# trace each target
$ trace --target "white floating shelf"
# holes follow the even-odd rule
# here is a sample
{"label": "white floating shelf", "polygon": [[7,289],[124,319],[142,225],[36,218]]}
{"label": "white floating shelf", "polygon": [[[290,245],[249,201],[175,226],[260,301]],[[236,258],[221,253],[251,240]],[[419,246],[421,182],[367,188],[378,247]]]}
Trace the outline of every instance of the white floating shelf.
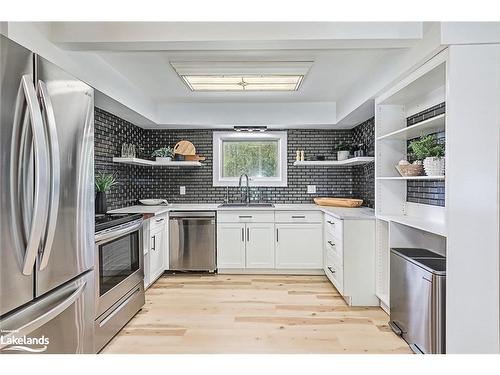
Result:
{"label": "white floating shelf", "polygon": [[376,139],[379,140],[389,139],[406,140],[416,138],[422,135],[425,135],[440,132],[445,130],[445,113],[426,120],[422,121],[418,123],[396,131],[387,134],[379,137]]}
{"label": "white floating shelf", "polygon": [[417,217],[408,216],[400,215],[377,215],[377,218],[387,221],[390,221],[408,226],[445,237],[447,236],[447,230],[445,222],[432,221],[428,219]]}
{"label": "white floating shelf", "polygon": [[300,166],[321,167],[327,167],[346,166],[350,166],[361,165],[369,163],[374,161],[374,157],[356,157],[345,160],[339,161],[298,161],[294,162],[293,166]]}
{"label": "white floating shelf", "polygon": [[397,176],[395,177],[378,177],[375,179],[380,180],[445,180],[445,176],[409,176],[405,177],[401,176]]}
{"label": "white floating shelf", "polygon": [[114,157],[113,162],[132,165],[147,166],[152,166],[175,167],[199,167],[204,165],[198,161],[178,161],[162,162],[158,162],[153,160],[149,160],[137,158],[130,158]]}

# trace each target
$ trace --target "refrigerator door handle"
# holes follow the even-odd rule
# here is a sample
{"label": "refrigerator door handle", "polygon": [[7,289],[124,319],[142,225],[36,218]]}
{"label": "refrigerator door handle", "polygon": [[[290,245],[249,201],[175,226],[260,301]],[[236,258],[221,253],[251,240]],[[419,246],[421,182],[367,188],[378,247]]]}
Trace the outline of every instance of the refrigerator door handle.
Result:
{"label": "refrigerator door handle", "polygon": [[[48,183],[48,154],[46,144],[46,139],[41,112],[38,102],[31,75],[24,75],[21,80],[16,101],[13,129],[13,134],[12,141],[16,142],[19,138],[18,134],[23,133],[22,124],[26,124],[27,121],[22,121],[23,118],[24,100],[26,101],[27,107],[29,113],[32,132],[32,138],[36,168],[34,170],[34,198],[29,231],[26,227],[27,236],[26,245],[22,267],[22,274],[31,276],[38,253],[45,226],[45,222],[48,206],[48,200],[46,194]],[[11,155],[12,160],[11,167],[11,204],[13,207],[13,212],[17,212],[18,199],[14,193],[19,193],[18,178],[23,169],[19,164],[24,161],[20,153],[12,152]],[[19,225],[20,221],[19,215],[15,214],[13,225]],[[20,150],[19,146],[13,144],[12,150]],[[17,243],[23,243],[24,241],[18,239]]]}
{"label": "refrigerator door handle", "polygon": [[47,220],[47,225],[43,247],[42,258],[38,269],[43,270],[47,266],[51,251],[54,238],[56,225],[58,216],[60,188],[60,171],[59,144],[54,112],[52,102],[45,83],[39,79],[37,90],[40,100],[47,128],[47,135],[50,152],[50,187],[49,191],[50,197]]}
{"label": "refrigerator door handle", "polygon": [[8,329],[9,333],[3,337],[3,339],[0,343],[0,349],[1,349],[8,345],[9,337],[21,337],[29,334],[52,320],[67,309],[70,306],[81,296],[86,286],[86,282],[83,282],[82,284],[60,303],[46,312],[27,323],[14,327],[5,327],[6,331]]}

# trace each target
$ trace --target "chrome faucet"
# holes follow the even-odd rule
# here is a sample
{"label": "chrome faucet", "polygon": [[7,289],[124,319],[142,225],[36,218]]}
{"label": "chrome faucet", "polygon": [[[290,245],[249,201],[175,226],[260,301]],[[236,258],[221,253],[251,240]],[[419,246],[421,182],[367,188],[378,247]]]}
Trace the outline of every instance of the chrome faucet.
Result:
{"label": "chrome faucet", "polygon": [[251,203],[250,202],[250,191],[249,182],[249,178],[247,174],[241,174],[239,178],[239,187],[241,191],[241,189],[242,179],[244,175],[246,178],[246,199],[245,199],[247,204]]}

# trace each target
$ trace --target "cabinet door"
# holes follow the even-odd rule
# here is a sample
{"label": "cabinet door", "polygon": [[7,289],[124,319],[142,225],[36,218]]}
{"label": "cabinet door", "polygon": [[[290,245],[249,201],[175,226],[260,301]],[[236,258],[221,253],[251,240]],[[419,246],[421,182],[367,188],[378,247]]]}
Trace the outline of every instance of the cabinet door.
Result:
{"label": "cabinet door", "polygon": [[164,257],[166,250],[166,238],[165,227],[160,227],[152,231],[151,230],[150,249],[149,253],[150,267],[150,275],[149,282],[152,282],[163,273],[164,269]]}
{"label": "cabinet door", "polygon": [[275,266],[274,228],[274,224],[270,223],[253,223],[249,224],[246,224],[246,268],[274,268]]}
{"label": "cabinet door", "polygon": [[321,224],[276,224],[276,268],[281,269],[323,269],[323,236]]}
{"label": "cabinet door", "polygon": [[245,268],[245,224],[240,224],[222,223],[217,225],[217,264],[218,268]]}

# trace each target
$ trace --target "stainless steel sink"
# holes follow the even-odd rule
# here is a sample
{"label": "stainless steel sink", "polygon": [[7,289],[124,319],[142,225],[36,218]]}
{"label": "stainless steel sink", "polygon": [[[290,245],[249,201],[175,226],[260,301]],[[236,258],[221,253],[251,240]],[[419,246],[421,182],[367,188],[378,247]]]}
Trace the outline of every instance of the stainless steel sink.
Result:
{"label": "stainless steel sink", "polygon": [[220,205],[219,206],[219,207],[224,208],[270,208],[274,207],[274,203],[262,203],[258,202],[254,203],[247,203],[235,202],[233,203],[224,203]]}

